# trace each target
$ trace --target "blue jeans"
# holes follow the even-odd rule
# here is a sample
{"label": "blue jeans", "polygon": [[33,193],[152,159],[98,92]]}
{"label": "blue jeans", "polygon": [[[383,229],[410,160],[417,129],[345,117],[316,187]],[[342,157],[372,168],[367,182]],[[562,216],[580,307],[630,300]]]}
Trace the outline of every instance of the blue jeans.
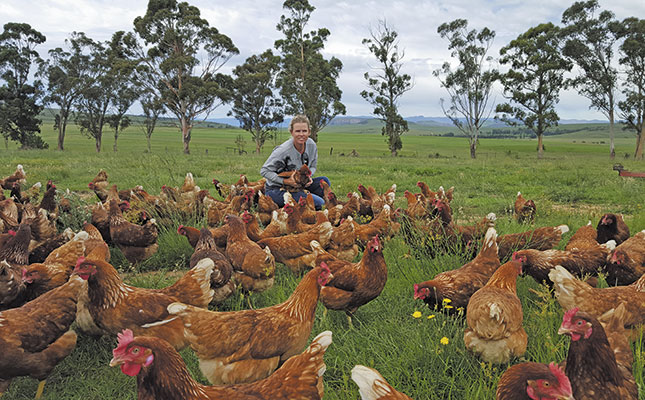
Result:
{"label": "blue jeans", "polygon": [[[319,182],[324,179],[329,186],[330,184],[329,179],[324,176],[313,178],[312,184],[306,188],[312,195],[315,204],[316,210],[321,210],[325,203],[323,189]],[[286,191],[278,188],[276,189],[267,189],[265,194],[272,198],[275,203],[280,207],[284,207],[284,200],[283,196]],[[295,201],[299,201],[300,197],[306,197],[306,193],[303,191],[291,193]]]}

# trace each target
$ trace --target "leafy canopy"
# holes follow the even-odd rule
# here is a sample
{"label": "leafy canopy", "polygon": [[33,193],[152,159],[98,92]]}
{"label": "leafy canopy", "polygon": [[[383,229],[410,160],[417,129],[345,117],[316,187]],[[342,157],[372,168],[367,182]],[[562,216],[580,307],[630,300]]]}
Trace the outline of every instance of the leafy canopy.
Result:
{"label": "leafy canopy", "polygon": [[39,69],[43,62],[35,48],[46,41],[46,37],[26,23],[10,23],[4,24],[4,29],[0,37],[0,79],[4,82],[0,89],[0,131],[4,137],[20,143],[22,148],[47,148],[48,144],[39,136],[41,120],[37,117],[44,107],[41,102],[42,92],[42,82],[36,78],[32,83],[28,83],[30,70],[34,64]]}
{"label": "leafy canopy", "polygon": [[381,134],[387,137],[388,146],[392,155],[395,156],[402,147],[401,135],[408,130],[408,124],[398,112],[398,102],[401,96],[412,88],[411,76],[401,72],[402,64],[401,60],[404,56],[404,51],[398,49],[398,33],[386,24],[386,20],[381,20],[375,30],[370,30],[370,38],[366,38],[361,41],[377,59],[379,67],[374,68],[376,72],[372,74],[366,72],[363,77],[368,81],[368,85],[371,90],[363,90],[360,95],[374,106],[373,112],[384,124]]}
{"label": "leafy canopy", "polygon": [[342,62],[334,57],[328,60],[324,59],[321,52],[330,33],[328,29],[322,28],[315,31],[304,32],[312,12],[316,9],[306,0],[286,0],[283,5],[284,9],[288,11],[289,16],[282,15],[276,29],[284,33],[285,37],[274,42],[274,47],[281,52],[281,69],[276,82],[285,103],[285,112],[290,115],[305,114],[309,119],[311,126],[311,138],[317,142],[318,132],[323,128],[337,115],[346,113],[346,107],[340,102],[342,93],[337,84],[337,80],[342,69]]}
{"label": "leafy canopy", "polygon": [[182,133],[185,153],[189,153],[190,135],[194,120],[199,116],[206,118],[211,111],[230,100],[231,77],[217,72],[231,57],[239,52],[229,37],[219,32],[215,27],[211,27],[206,19],[201,18],[199,9],[184,2],[179,3],[174,0],[150,0],[145,16],[134,19],[135,31],[148,47],[146,51],[139,49],[141,60],[143,64],[141,78],[148,88],[157,92],[166,109],[177,117]]}
{"label": "leafy canopy", "polygon": [[492,57],[487,55],[496,33],[485,27],[480,32],[474,29],[468,30],[468,21],[464,19],[457,19],[451,22],[440,25],[438,31],[441,37],[449,40],[449,49],[452,57],[457,59],[459,63],[454,70],[449,62],[445,62],[440,69],[435,70],[433,74],[440,80],[441,84],[448,92],[448,109],[444,105],[444,98],[441,99],[441,105],[444,113],[451,121],[459,129],[469,138],[471,157],[476,158],[476,147],[480,130],[489,117],[493,107],[488,104],[494,83],[498,74],[495,69],[487,68],[486,64],[492,62]]}
{"label": "leafy canopy", "polygon": [[245,63],[236,67],[233,72],[235,78],[233,82],[233,104],[229,115],[234,115],[239,122],[241,128],[249,132],[256,144],[256,152],[259,153],[266,140],[276,129],[276,125],[284,120],[282,100],[276,96],[275,78],[279,70],[279,57],[275,56],[269,49],[260,55],[254,55],[246,59]]}
{"label": "leafy canopy", "polygon": [[500,50],[500,63],[510,65],[510,70],[500,75],[505,97],[510,100],[510,103],[499,104],[496,108],[496,112],[501,113],[500,119],[512,126],[518,125],[518,120],[538,135],[538,158],[543,155],[542,136],[548,127],[557,126],[559,117],[555,110],[555,106],[559,100],[559,92],[564,83],[564,72],[571,70],[571,64],[561,54],[559,29],[551,23],[545,23],[529,29]]}

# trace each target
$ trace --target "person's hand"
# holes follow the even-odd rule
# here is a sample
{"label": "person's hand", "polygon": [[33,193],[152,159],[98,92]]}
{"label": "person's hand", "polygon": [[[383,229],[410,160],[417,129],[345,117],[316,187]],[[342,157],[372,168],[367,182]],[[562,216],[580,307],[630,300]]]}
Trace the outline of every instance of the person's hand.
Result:
{"label": "person's hand", "polygon": [[305,185],[305,187],[309,187],[313,182],[313,180],[310,176],[308,179],[308,181]]}

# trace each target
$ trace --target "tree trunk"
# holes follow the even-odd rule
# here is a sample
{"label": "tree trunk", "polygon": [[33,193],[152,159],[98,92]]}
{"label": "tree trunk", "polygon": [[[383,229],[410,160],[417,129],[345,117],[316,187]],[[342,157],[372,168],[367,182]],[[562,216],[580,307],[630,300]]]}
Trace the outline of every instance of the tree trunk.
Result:
{"label": "tree trunk", "polygon": [[113,152],[117,153],[117,149],[118,131],[118,127],[115,131],[114,140],[113,148]]}
{"label": "tree trunk", "polygon": [[318,138],[318,131],[316,129],[312,129],[310,133],[310,138],[316,142],[317,144]]}
{"label": "tree trunk", "polygon": [[538,159],[542,159],[543,157],[543,137],[542,133],[540,133],[536,136],[538,136]]}
{"label": "tree trunk", "polygon": [[147,138],[147,142],[148,152],[151,153],[151,138],[149,135]]}
{"label": "tree trunk", "polygon": [[101,149],[101,144],[102,140],[101,139],[101,135],[100,135],[95,138],[96,152],[99,153],[100,153]]}
{"label": "tree trunk", "polygon": [[59,123],[59,129],[58,135],[57,148],[59,151],[63,151],[64,149],[64,143],[65,129],[62,123]]}
{"label": "tree trunk", "polygon": [[183,146],[183,150],[184,154],[190,154],[189,144],[191,139],[191,128],[189,125],[186,120],[182,120],[182,132]]}
{"label": "tree trunk", "polygon": [[398,155],[398,151],[396,149],[392,149],[391,152],[391,156],[393,157],[397,157]]}
{"label": "tree trunk", "polygon": [[259,142],[256,142],[256,154],[260,155],[261,151],[261,146]]}
{"label": "tree trunk", "polygon": [[637,144],[635,154],[635,156],[634,156],[636,160],[643,160],[643,148],[645,145],[645,124],[642,125],[641,131],[637,136]]}
{"label": "tree trunk", "polygon": [[476,159],[476,153],[477,141],[475,140],[471,140],[470,143],[470,155],[471,159]]}
{"label": "tree trunk", "polygon": [[614,116],[613,111],[611,111],[609,116],[610,128],[609,126],[610,136],[610,158],[613,159],[615,158],[615,154],[614,135]]}

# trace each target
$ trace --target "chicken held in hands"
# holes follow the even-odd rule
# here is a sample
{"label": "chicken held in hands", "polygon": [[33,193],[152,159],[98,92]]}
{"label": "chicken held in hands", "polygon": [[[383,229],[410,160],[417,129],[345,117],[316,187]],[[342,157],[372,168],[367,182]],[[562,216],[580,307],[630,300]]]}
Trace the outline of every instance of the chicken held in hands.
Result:
{"label": "chicken held in hands", "polygon": [[327,267],[321,266],[309,271],[302,279],[292,294],[285,302],[266,308],[227,312],[215,312],[175,302],[167,307],[171,315],[180,317],[184,325],[187,339],[198,358],[201,371],[212,384],[230,384],[252,382],[268,377],[284,361],[302,351],[306,344],[312,329],[321,288],[327,283],[332,275]]}
{"label": "chicken held in hands", "polygon": [[351,377],[358,386],[360,395],[362,400],[412,400],[410,397],[403,393],[399,392],[390,385],[377,370],[361,365],[356,365],[351,371]]}
{"label": "chicken held in hands", "polygon": [[323,396],[323,385],[322,378],[326,368],[323,358],[325,352],[332,341],[332,331],[325,331],[314,338],[312,342],[303,352],[288,359],[277,371],[267,378],[253,383],[222,386],[207,386],[199,383],[193,379],[179,353],[163,339],[142,336],[134,337],[132,331],[126,330],[119,335],[119,345],[114,350],[110,366],[120,365],[123,373],[130,376],[137,376],[138,400],[212,400],[225,398],[239,400],[320,400]]}
{"label": "chicken held in hands", "polygon": [[638,400],[638,389],[631,371],[632,366],[619,363],[609,342],[605,330],[597,319],[588,314],[580,312],[576,307],[565,313],[558,334],[571,336],[571,341],[567,355],[565,371],[571,383],[575,400]]}
{"label": "chicken held in hands", "polygon": [[278,174],[281,178],[287,179],[291,178],[290,183],[283,183],[283,189],[286,191],[295,193],[304,190],[307,185],[311,179],[311,171],[306,164],[303,164],[302,167],[297,170],[291,171],[285,171]]}
{"label": "chicken held in hands", "polygon": [[526,351],[528,337],[522,325],[523,321],[522,304],[517,296],[516,285],[517,277],[522,271],[522,265],[516,261],[509,261],[497,269],[485,286],[473,294],[469,301],[466,316],[468,326],[464,334],[464,342],[467,349],[476,354],[485,362],[498,363],[506,363],[513,357],[521,357]]}
{"label": "chicken held in hands", "polygon": [[387,281],[387,268],[383,254],[383,249],[378,236],[374,236],[367,244],[360,262],[347,264],[336,270],[332,271],[333,277],[321,290],[321,300],[324,306],[328,309],[345,311],[347,315],[350,326],[352,326],[351,317],[359,307],[366,304],[379,296]]}
{"label": "chicken held in hands", "polygon": [[486,284],[494,272],[501,266],[497,253],[497,236],[495,228],[489,228],[486,234],[483,245],[478,255],[471,261],[457,269],[439,273],[431,280],[420,283],[414,285],[414,298],[423,300],[430,308],[441,307],[450,301],[451,311],[460,308],[466,308],[472,295]]}
{"label": "chicken held in hands", "polygon": [[571,383],[565,373],[554,363],[546,364],[531,362],[522,363],[514,365],[506,370],[499,380],[496,395],[496,400],[574,400],[572,393]]}
{"label": "chicken held in hands", "polygon": [[73,272],[88,282],[88,298],[87,309],[97,327],[111,334],[116,334],[126,328],[131,329],[138,334],[162,337],[178,349],[185,347],[183,323],[175,317],[169,316],[166,307],[173,302],[180,301],[194,304],[199,307],[206,307],[212,299],[213,291],[210,287],[210,279],[213,269],[213,262],[209,259],[202,260],[173,285],[163,289],[146,289],[134,287],[124,283],[113,266],[102,260],[80,257]]}
{"label": "chicken held in hands", "polygon": [[58,363],[70,354],[75,347],[77,334],[69,329],[75,319],[77,301],[84,282],[79,277],[72,277],[67,283],[42,295],[20,307],[0,312],[0,351],[2,355],[0,359],[0,395],[7,389],[12,379],[19,376],[30,376],[41,381],[35,398],[40,398],[47,377]]}

